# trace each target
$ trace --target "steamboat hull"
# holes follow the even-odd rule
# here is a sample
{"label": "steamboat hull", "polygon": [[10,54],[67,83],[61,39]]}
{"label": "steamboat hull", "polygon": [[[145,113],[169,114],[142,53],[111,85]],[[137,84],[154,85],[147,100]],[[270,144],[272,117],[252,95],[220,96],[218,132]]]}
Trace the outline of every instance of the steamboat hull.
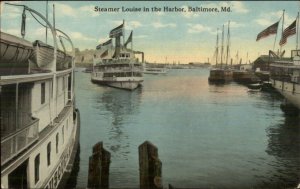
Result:
{"label": "steamboat hull", "polygon": [[287,101],[296,107],[300,110],[300,85],[296,83],[285,82],[277,80],[271,80],[273,87],[281,94],[287,99]]}
{"label": "steamboat hull", "polygon": [[[133,90],[140,86],[143,81],[143,79],[139,78],[126,78],[122,79],[118,78],[115,79],[111,78],[96,78],[94,77],[91,79],[93,83],[97,83],[99,84],[108,86],[121,89],[129,90]],[[116,80],[117,79],[119,80]]]}

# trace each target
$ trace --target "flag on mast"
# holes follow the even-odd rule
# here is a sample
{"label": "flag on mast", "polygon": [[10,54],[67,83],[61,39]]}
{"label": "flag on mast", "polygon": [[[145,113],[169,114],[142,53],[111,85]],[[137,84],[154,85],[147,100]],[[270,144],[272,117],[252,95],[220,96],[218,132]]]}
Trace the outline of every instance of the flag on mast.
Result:
{"label": "flag on mast", "polygon": [[264,30],[257,35],[257,37],[256,41],[260,40],[262,38],[268,37],[269,35],[276,34],[277,32],[278,27],[279,23],[279,21],[275,23]]}
{"label": "flag on mast", "polygon": [[119,36],[123,36],[123,29],[124,23],[119,26],[110,31],[109,36],[111,38],[118,37]]}
{"label": "flag on mast", "polygon": [[280,46],[282,46],[286,44],[287,40],[288,37],[292,35],[296,34],[296,22],[297,18],[294,22],[283,31],[281,39],[279,43]]}
{"label": "flag on mast", "polygon": [[102,46],[106,46],[107,45],[112,44],[112,39],[109,39],[109,40],[103,43],[99,44],[96,48],[98,50],[99,48],[100,50]]}
{"label": "flag on mast", "polygon": [[127,40],[124,45],[126,48],[127,46],[127,44],[131,42],[132,42],[132,32],[133,34],[132,30]]}

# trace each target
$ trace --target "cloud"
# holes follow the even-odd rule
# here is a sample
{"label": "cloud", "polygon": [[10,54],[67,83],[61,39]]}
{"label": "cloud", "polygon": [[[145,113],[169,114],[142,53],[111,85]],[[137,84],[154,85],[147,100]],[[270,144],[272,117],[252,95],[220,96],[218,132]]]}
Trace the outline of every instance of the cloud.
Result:
{"label": "cloud", "polygon": [[126,29],[131,30],[141,27],[143,25],[138,21],[129,21],[125,23],[125,25]]}
{"label": "cloud", "polygon": [[177,26],[175,23],[170,23],[164,24],[160,22],[153,22],[152,25],[154,28],[164,28],[168,27],[173,28]]}
{"label": "cloud", "polygon": [[83,34],[79,32],[69,32],[71,39],[78,40],[91,41],[95,41],[97,40],[91,37],[87,36],[86,36]]}
{"label": "cloud", "polygon": [[212,30],[210,27],[204,26],[200,24],[188,24],[188,28],[189,27],[187,31],[189,33],[196,33],[207,32],[211,32]]}
{"label": "cloud", "polygon": [[100,14],[94,11],[92,10],[94,10],[94,6],[92,5],[86,5],[88,6],[83,6],[79,8],[80,13],[85,15],[88,16],[95,17],[99,15]]}
{"label": "cloud", "polygon": [[107,38],[99,38],[98,41],[98,43],[103,43],[107,41],[109,39]]}
{"label": "cloud", "polygon": [[1,2],[1,18],[2,16],[2,15],[8,18],[9,19],[15,19],[13,18],[21,17],[22,13],[22,8],[17,7],[8,5],[5,5],[4,2]]}
{"label": "cloud", "polygon": [[234,12],[241,13],[248,13],[249,11],[245,6],[243,2],[237,1],[232,1],[231,4]]}
{"label": "cloud", "polygon": [[166,14],[163,12],[155,12],[154,14],[158,16],[162,16]]}
{"label": "cloud", "polygon": [[[245,25],[241,23],[238,23],[234,21],[230,21],[230,28],[238,28],[246,26]],[[228,24],[229,23],[224,24],[227,26]]]}
{"label": "cloud", "polygon": [[[269,26],[280,20],[282,17],[283,12],[281,11],[276,11],[274,12],[264,13],[260,15],[261,16],[253,21],[256,22],[256,23],[262,26]],[[292,23],[296,18],[296,15],[295,17],[291,17],[287,12],[285,12],[284,19],[284,23],[285,27],[286,27]]]}
{"label": "cloud", "polygon": [[12,29],[7,29],[1,28],[2,31],[9,34],[17,36],[20,36],[21,34],[20,29],[14,29],[10,28]]}
{"label": "cloud", "polygon": [[268,26],[274,23],[274,21],[270,21],[270,19],[268,18],[259,18],[255,20],[256,23],[263,26]]}
{"label": "cloud", "polygon": [[92,5],[88,5],[82,6],[78,8],[74,8],[66,4],[60,3],[55,3],[56,8],[57,6],[56,10],[60,10],[61,11],[56,11],[59,16],[63,16],[76,17],[95,17],[99,16],[99,13],[98,13],[92,10],[94,10],[94,6]]}
{"label": "cloud", "polygon": [[113,27],[116,27],[122,24],[123,22],[123,20],[114,20],[110,22]]}
{"label": "cloud", "polygon": [[[32,32],[33,34],[33,36],[41,37],[45,37],[45,34],[46,30],[43,26],[43,28],[41,27],[36,29]],[[51,36],[52,38],[52,34],[50,28],[48,31],[48,36]]]}
{"label": "cloud", "polygon": [[138,36],[133,36],[133,38],[139,39],[143,38],[147,38],[149,36],[147,35],[136,35]]}
{"label": "cloud", "polygon": [[[133,21],[125,21],[125,29],[128,30],[132,30],[143,26],[143,24],[141,22],[132,20]],[[112,27],[116,27],[122,24],[124,22],[121,20],[114,20],[110,22],[112,26]]]}
{"label": "cloud", "polygon": [[[75,17],[79,16],[79,14],[76,10],[76,9],[68,5],[61,3],[59,3],[55,2],[55,7],[57,11],[56,12],[57,15],[64,16]],[[80,16],[82,15],[84,14],[80,14]]]}
{"label": "cloud", "polygon": [[4,2],[2,0],[0,3],[0,14],[2,14],[4,5]]}

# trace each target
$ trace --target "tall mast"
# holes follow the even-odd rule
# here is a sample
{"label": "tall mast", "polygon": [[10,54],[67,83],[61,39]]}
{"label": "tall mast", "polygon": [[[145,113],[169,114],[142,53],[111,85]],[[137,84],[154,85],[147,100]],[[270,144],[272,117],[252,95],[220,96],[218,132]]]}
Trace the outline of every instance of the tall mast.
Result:
{"label": "tall mast", "polygon": [[[48,21],[48,0],[46,2],[46,18]],[[47,43],[47,36],[48,30],[47,23],[46,25],[46,45]]]}
{"label": "tall mast", "polygon": [[227,67],[230,50],[229,48],[230,46],[230,28],[229,30],[230,26],[230,21],[228,21],[228,28],[227,37],[227,41],[226,56],[226,65]]}
{"label": "tall mast", "polygon": [[125,22],[123,18],[123,29],[122,27],[123,33],[123,47],[125,43]]}
{"label": "tall mast", "polygon": [[219,54],[218,49],[219,40],[218,33],[218,27],[217,29],[217,34],[216,47],[216,53],[215,51],[216,57],[216,65],[218,65],[218,52]]}
{"label": "tall mast", "polygon": [[222,38],[221,51],[221,67],[223,67],[223,58],[224,44],[224,23],[223,25],[222,34]]}
{"label": "tall mast", "polygon": [[296,33],[297,37],[296,35],[296,50],[298,50],[299,36],[299,13],[298,11],[297,20]]}
{"label": "tall mast", "polygon": [[[285,10],[283,10],[282,23],[282,31],[281,36],[282,34],[283,35],[284,21],[284,14]],[[280,44],[280,49],[279,54],[281,54],[281,52],[282,46]],[[283,36],[280,37],[282,38]]]}
{"label": "tall mast", "polygon": [[132,32],[131,35],[132,33],[131,42],[131,50],[133,50],[133,30]]}

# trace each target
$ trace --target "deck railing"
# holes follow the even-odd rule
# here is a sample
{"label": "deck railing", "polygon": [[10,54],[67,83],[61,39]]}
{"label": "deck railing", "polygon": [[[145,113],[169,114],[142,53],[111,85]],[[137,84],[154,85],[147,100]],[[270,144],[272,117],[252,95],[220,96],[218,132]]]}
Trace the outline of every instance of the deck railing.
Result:
{"label": "deck railing", "polygon": [[21,152],[38,139],[39,135],[38,128],[39,123],[39,119],[34,119],[31,123],[19,130],[5,137],[1,137],[1,166],[5,163],[7,162]]}
{"label": "deck railing", "polygon": [[27,112],[5,110],[1,112],[0,122],[1,128],[1,138],[5,138],[6,136],[16,132],[16,129],[14,128],[18,128],[21,129],[26,126],[30,123],[32,122],[32,118],[31,114]]}
{"label": "deck railing", "polygon": [[137,67],[130,68],[132,67],[128,67],[124,68],[116,68],[110,69],[112,68],[104,69],[97,69],[97,71],[101,71],[101,72],[105,71],[107,73],[111,73],[126,72],[142,72],[142,68],[141,67],[135,68]]}

